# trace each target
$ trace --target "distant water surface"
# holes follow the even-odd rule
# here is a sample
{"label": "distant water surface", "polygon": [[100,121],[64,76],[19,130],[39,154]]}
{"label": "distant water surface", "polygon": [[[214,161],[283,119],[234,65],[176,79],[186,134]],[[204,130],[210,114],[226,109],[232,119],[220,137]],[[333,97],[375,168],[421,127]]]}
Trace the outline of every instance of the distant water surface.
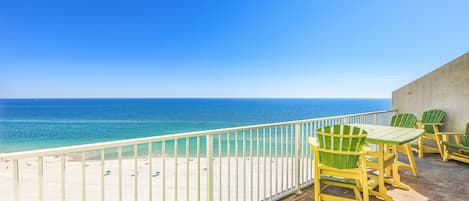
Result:
{"label": "distant water surface", "polygon": [[192,131],[285,121],[357,113],[391,109],[391,99],[0,99],[0,152],[9,152],[106,141],[126,139]]}

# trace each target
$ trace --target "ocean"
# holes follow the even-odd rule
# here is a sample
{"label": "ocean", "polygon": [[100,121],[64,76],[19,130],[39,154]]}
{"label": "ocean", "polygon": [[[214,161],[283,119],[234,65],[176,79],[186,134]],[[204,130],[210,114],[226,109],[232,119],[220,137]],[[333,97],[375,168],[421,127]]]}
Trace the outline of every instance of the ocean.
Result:
{"label": "ocean", "polygon": [[185,132],[268,123],[357,113],[391,109],[391,99],[171,99],[167,99],[0,99],[0,152],[11,152],[82,144],[170,134]]}

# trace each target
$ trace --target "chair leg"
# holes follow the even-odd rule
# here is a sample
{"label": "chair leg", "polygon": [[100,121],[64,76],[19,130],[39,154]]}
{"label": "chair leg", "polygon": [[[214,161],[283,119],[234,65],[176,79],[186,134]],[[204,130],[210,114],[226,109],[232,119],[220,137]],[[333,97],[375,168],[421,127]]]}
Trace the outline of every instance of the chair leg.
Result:
{"label": "chair leg", "polygon": [[315,196],[314,200],[316,201],[320,201],[320,181],[319,177],[315,177],[314,186],[314,193],[315,195],[314,198]]}
{"label": "chair leg", "polygon": [[368,184],[368,180],[366,172],[364,172],[366,173],[362,175],[363,179],[361,180],[363,180],[362,184],[363,194],[363,200],[365,201],[369,201],[369,193]]}
{"label": "chair leg", "polygon": [[433,136],[434,136],[433,138],[437,145],[438,149],[439,152],[441,157],[443,158],[443,150],[442,146],[441,141],[438,134],[434,134]]}
{"label": "chair leg", "polygon": [[354,193],[355,195],[355,199],[358,201],[363,201],[360,190],[357,188],[353,188]]}
{"label": "chair leg", "polygon": [[[459,135],[454,135],[454,139],[456,144],[460,145],[461,143]],[[457,152],[462,154],[463,152],[463,150],[462,149],[458,149]],[[443,141],[445,141],[444,138]],[[444,152],[444,149],[443,150]]]}
{"label": "chair leg", "polygon": [[363,194],[363,200],[365,201],[369,201],[369,194],[367,169],[366,160],[366,153],[365,153],[361,155],[361,159],[362,158],[360,167],[361,169],[361,183]]}
{"label": "chair leg", "polygon": [[419,137],[418,140],[418,151],[417,149],[418,153],[418,156],[419,158],[423,158],[423,154],[424,148],[423,139],[424,139],[423,137]]}
{"label": "chair leg", "polygon": [[[443,160],[444,162],[448,161],[449,154],[448,151],[448,147],[445,145],[443,145]],[[448,141],[448,137],[447,135],[443,135],[442,138],[443,141]]]}
{"label": "chair leg", "polygon": [[407,151],[408,159],[414,176],[419,176],[418,170],[416,164],[415,160],[411,147],[412,146],[408,143],[409,144],[403,145],[406,147]]}

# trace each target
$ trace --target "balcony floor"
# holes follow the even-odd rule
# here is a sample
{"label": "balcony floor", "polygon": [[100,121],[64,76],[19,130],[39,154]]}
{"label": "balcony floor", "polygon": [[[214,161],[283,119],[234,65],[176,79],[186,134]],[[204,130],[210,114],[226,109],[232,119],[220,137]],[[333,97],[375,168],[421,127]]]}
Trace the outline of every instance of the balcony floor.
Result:
{"label": "balcony floor", "polygon": [[[438,154],[426,154],[423,159],[415,158],[420,175],[419,177],[414,177],[410,171],[400,171],[401,181],[407,185],[411,186],[412,190],[408,191],[388,186],[388,194],[398,201],[407,201],[405,200],[414,201],[428,200],[437,201],[442,200],[461,201],[465,201],[469,200],[469,165],[456,161],[443,162]],[[292,195],[282,200],[284,201],[310,201],[314,200],[314,191],[313,187],[304,188],[302,195]],[[322,191],[327,193],[352,198],[354,197],[353,191],[348,189],[332,186]],[[375,201],[381,200],[370,195],[370,200]],[[407,159],[405,155],[400,155],[400,160],[405,161],[404,158]]]}

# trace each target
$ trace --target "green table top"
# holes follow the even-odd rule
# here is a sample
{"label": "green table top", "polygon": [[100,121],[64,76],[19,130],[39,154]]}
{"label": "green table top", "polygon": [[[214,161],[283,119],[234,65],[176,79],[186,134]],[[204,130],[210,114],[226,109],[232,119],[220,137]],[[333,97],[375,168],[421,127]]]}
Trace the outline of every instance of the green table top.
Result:
{"label": "green table top", "polygon": [[424,129],[405,128],[386,126],[375,125],[365,124],[351,124],[352,126],[359,127],[367,131],[368,135],[367,136],[367,142],[374,144],[383,144],[400,145],[405,144],[416,139],[424,133]]}

